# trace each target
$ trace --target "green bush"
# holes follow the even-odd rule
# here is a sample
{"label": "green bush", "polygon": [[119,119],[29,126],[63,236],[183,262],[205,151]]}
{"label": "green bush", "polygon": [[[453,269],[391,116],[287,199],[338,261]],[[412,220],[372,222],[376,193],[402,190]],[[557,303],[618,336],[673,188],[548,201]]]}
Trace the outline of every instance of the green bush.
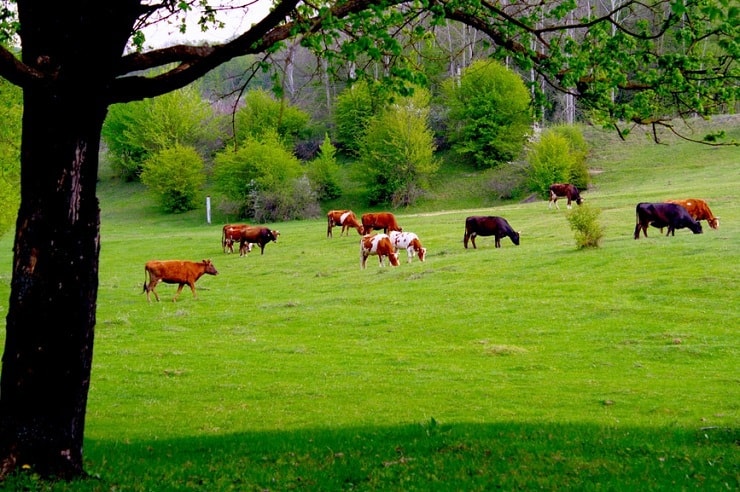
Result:
{"label": "green bush", "polygon": [[375,113],[376,104],[374,104],[370,86],[365,80],[361,80],[342,91],[336,99],[334,110],[334,121],[336,129],[336,139],[342,150],[350,155],[356,156],[359,152],[362,140],[371,119]]}
{"label": "green bush", "polygon": [[498,62],[488,60],[474,62],[463,73],[459,79],[450,79],[443,84],[449,110],[448,118],[449,136],[453,149],[467,159],[478,169],[492,168],[516,159],[520,156],[533,120],[530,104],[531,96],[520,76]]}
{"label": "green bush", "polygon": [[571,209],[566,215],[571,228],[575,233],[575,238],[578,249],[598,247],[604,235],[603,228],[598,220],[601,210],[599,209],[590,207],[587,203],[583,203],[581,206]]}
{"label": "green bush", "polygon": [[243,141],[250,137],[258,137],[267,132],[276,132],[283,141],[294,141],[307,136],[310,118],[309,114],[298,108],[289,104],[285,99],[278,100],[265,90],[259,89],[250,91],[245,95],[245,105],[236,112],[235,119],[236,131],[235,138],[238,143]]}
{"label": "green bush", "polygon": [[568,139],[553,131],[549,130],[543,133],[539,141],[532,144],[527,155],[529,165],[528,178],[529,189],[546,198],[549,193],[549,188],[553,183],[562,182],[569,182],[570,172],[576,161],[576,157],[573,153]]}
{"label": "green bush", "polygon": [[587,190],[590,180],[587,164],[587,159],[589,151],[589,147],[583,134],[579,127],[572,125],[558,125],[551,128],[554,132],[568,140],[570,146],[570,150],[574,160],[569,171],[568,182],[576,186],[580,190]]}
{"label": "green bush", "polygon": [[429,185],[429,180],[440,166],[434,155],[434,136],[428,125],[429,105],[429,91],[417,88],[412,96],[398,99],[398,102],[387,106],[381,113],[370,121],[362,144],[360,157],[368,187],[369,201],[374,204],[391,203],[396,206],[413,204]]}
{"label": "green bush", "polygon": [[196,209],[199,192],[205,181],[204,165],[203,160],[194,148],[179,145],[158,152],[144,162],[141,180],[156,196],[165,211],[175,213],[183,212]]}
{"label": "green bush", "polygon": [[336,149],[326,134],[325,138],[319,150],[319,155],[307,164],[307,175],[311,184],[311,187],[318,200],[330,200],[338,198],[343,194],[338,183],[339,181],[340,169],[335,157],[336,153]]}

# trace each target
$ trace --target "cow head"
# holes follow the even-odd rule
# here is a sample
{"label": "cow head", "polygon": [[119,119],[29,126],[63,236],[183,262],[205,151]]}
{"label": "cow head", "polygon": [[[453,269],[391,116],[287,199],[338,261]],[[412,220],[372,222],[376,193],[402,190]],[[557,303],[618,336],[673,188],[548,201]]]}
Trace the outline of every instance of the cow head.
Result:
{"label": "cow head", "polygon": [[219,273],[218,272],[215,267],[212,263],[210,259],[206,259],[202,260],[202,262],[205,266],[205,273],[213,275],[217,275]]}
{"label": "cow head", "polygon": [[421,262],[425,262],[426,248],[424,247],[421,248],[419,248],[417,252],[418,258]]}
{"label": "cow head", "polygon": [[688,226],[691,231],[695,234],[702,234],[703,232],[702,227],[699,221],[693,221],[695,222],[689,224]]}
{"label": "cow head", "polygon": [[581,205],[583,202],[584,201],[582,197],[579,196],[576,200],[576,204],[579,205]]}
{"label": "cow head", "polygon": [[277,242],[280,232],[276,230],[270,230],[271,238],[273,241]]}
{"label": "cow head", "polygon": [[392,252],[388,257],[391,265],[395,267],[399,266],[400,264],[399,257],[399,253],[397,252]]}
{"label": "cow head", "polygon": [[707,221],[711,229],[718,229],[719,225],[719,217],[713,217]]}
{"label": "cow head", "polygon": [[516,231],[512,231],[510,238],[513,243],[513,244],[518,246],[520,243],[520,232]]}

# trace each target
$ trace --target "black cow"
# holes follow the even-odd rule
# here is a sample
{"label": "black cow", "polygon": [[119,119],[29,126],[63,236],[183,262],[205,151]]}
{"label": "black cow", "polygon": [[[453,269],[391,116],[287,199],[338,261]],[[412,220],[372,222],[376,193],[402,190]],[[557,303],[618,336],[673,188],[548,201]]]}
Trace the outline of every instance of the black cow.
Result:
{"label": "black cow", "polygon": [[519,245],[520,241],[520,237],[519,232],[514,231],[507,221],[504,218],[495,216],[471,216],[466,218],[464,240],[464,247],[468,249],[468,239],[472,242],[473,248],[477,248],[475,242],[475,236],[495,236],[495,248],[501,248],[500,239],[507,235],[515,245]]}
{"label": "black cow", "polygon": [[636,225],[634,233],[634,239],[639,239],[641,229],[645,237],[647,237],[648,224],[658,228],[668,227],[666,235],[675,235],[675,229],[688,228],[695,234],[699,234],[703,233],[701,224],[692,218],[686,209],[678,204],[670,203],[637,203],[636,210]]}
{"label": "black cow", "polygon": [[267,243],[271,241],[277,242],[278,236],[280,235],[279,231],[274,230],[264,227],[247,226],[241,230],[241,234],[239,238],[240,246],[240,256],[245,256],[250,248],[249,243],[258,244],[263,255],[264,253],[264,248]]}

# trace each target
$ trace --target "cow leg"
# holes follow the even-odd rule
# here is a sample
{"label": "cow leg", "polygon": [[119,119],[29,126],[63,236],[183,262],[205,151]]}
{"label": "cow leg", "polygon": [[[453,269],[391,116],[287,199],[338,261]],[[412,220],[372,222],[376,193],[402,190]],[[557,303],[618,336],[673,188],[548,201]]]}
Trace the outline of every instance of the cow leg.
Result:
{"label": "cow leg", "polygon": [[327,237],[333,237],[332,231],[333,225],[331,218],[329,219],[328,220],[327,233]]}
{"label": "cow leg", "polygon": [[570,197],[568,197],[567,202],[567,209],[571,209],[572,207],[571,201]]}
{"label": "cow leg", "polygon": [[638,222],[636,225],[634,234],[634,238],[635,240],[639,239],[640,235],[640,231],[642,230],[645,237],[647,238],[647,224],[643,225],[643,224]]}
{"label": "cow leg", "polygon": [[673,226],[669,225],[667,231],[666,236],[675,236],[675,229]]}
{"label": "cow leg", "polygon": [[495,248],[500,248],[501,246],[500,241],[500,237],[496,235],[495,238]]}
{"label": "cow leg", "polygon": [[474,249],[477,249],[476,242],[475,244],[475,239],[477,234],[475,233],[474,233],[470,235],[470,240]]}
{"label": "cow leg", "polygon": [[173,302],[176,302],[185,284],[184,283],[180,283],[178,286],[178,288],[174,297],[173,298]]}
{"label": "cow leg", "polygon": [[193,295],[193,299],[197,299],[197,296],[194,282],[189,282],[189,286]]}

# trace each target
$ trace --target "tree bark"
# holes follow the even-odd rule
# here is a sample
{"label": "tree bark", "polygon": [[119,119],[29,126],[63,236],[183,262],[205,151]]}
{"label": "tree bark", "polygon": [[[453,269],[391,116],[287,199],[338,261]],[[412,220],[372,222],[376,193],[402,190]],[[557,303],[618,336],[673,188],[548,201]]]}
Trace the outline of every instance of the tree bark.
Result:
{"label": "tree bark", "polygon": [[84,9],[63,3],[18,1],[23,49],[22,61],[31,74],[23,80],[24,107],[21,152],[21,200],[15,234],[11,287],[0,386],[0,479],[18,468],[29,468],[44,477],[69,478],[84,475],[82,453],[86,408],[92,363],[100,248],[100,215],[96,187],[101,130],[109,100],[108,90],[135,19],[105,6],[82,2]]}

